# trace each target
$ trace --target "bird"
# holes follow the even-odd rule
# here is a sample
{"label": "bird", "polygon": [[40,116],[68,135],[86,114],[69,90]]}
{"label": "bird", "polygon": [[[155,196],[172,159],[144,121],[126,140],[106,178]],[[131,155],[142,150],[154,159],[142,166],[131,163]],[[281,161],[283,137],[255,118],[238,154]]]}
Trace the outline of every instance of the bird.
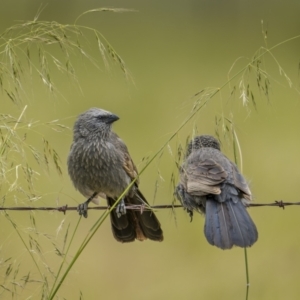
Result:
{"label": "bird", "polygon": [[236,165],[231,161],[221,152],[220,143],[213,136],[207,135],[201,135],[196,137],[189,142],[183,162],[179,169],[179,182],[175,189],[175,195],[189,214],[192,220],[194,211],[205,214],[205,218],[204,233],[208,242],[212,245],[224,250],[230,249],[234,246],[238,246],[243,248],[252,246],[258,240],[258,231],[246,208],[250,203],[252,199],[252,195],[249,187],[245,179],[238,169]]}
{"label": "bird", "polygon": [[139,189],[138,172],[126,145],[120,137],[112,131],[112,125],[115,121],[120,120],[118,116],[108,111],[98,108],[91,108],[78,116],[73,128],[73,140],[67,160],[68,170],[69,175],[74,186],[88,200],[78,206],[77,210],[82,217],[87,217],[87,209],[90,202],[97,203],[99,197],[106,199],[110,208],[122,194],[131,182],[136,179],[131,188],[120,201],[114,210],[110,214],[111,227],[115,239],[120,242],[125,243],[137,240],[142,241],[148,239],[155,241],[163,241],[163,232],[159,221],[154,212],[146,209],[142,211],[132,210],[126,209],[126,206],[134,205],[149,206],[147,201]]}

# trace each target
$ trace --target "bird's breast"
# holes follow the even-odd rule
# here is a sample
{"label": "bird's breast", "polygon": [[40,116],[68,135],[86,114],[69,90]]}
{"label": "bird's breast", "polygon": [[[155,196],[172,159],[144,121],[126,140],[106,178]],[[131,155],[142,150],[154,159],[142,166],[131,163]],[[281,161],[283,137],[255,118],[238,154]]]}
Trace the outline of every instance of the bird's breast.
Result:
{"label": "bird's breast", "polygon": [[75,170],[71,171],[69,166],[69,172],[75,186],[82,194],[86,194],[87,190],[92,191],[101,192],[111,197],[117,197],[120,195],[130,182],[130,180],[123,168],[123,160],[116,148],[110,143],[95,140],[75,145],[74,144],[69,157]]}

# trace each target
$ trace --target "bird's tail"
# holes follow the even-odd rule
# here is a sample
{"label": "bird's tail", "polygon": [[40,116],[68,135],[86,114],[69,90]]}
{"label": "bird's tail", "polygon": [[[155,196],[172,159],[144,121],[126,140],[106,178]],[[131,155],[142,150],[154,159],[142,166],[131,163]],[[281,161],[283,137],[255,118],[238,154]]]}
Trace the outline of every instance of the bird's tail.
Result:
{"label": "bird's tail", "polygon": [[[148,239],[156,241],[163,241],[163,232],[161,228],[160,223],[157,218],[154,212],[145,209],[144,211],[139,211],[127,209],[126,214],[122,215],[118,217],[115,210],[111,212],[110,216],[112,227],[112,229],[115,239],[120,242],[131,242],[137,239],[141,241]],[[137,189],[132,197],[126,196],[125,199],[125,205],[137,205],[148,204],[148,203],[140,191]],[[111,198],[107,198],[109,206],[113,205],[115,200]]]}
{"label": "bird's tail", "polygon": [[235,201],[228,199],[223,202],[219,202],[215,199],[211,198],[212,199],[207,199],[205,211],[206,211],[205,227],[204,229],[206,237],[209,243],[223,249],[229,249],[233,246],[248,247],[254,244],[258,238],[258,233],[255,225],[247,211],[246,208],[240,199],[234,199]]}
{"label": "bird's tail", "polygon": [[[113,234],[116,240],[123,243],[127,242],[131,242],[135,240],[137,236],[135,228],[134,217],[133,212],[127,210],[127,213],[118,217],[115,209],[110,213],[110,217],[112,229]],[[111,198],[107,197],[107,201],[109,206],[111,206],[114,204],[115,200]]]}

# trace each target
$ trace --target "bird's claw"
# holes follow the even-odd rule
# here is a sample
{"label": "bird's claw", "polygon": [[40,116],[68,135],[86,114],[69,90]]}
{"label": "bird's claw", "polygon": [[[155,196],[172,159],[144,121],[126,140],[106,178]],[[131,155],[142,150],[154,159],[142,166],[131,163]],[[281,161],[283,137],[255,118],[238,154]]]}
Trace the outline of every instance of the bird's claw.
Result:
{"label": "bird's claw", "polygon": [[126,214],[126,209],[124,199],[121,199],[119,203],[116,207],[116,213],[118,218],[122,217],[121,216]]}
{"label": "bird's claw", "polygon": [[193,218],[193,210],[191,210],[187,209],[187,211],[190,217],[190,222],[192,222]]}
{"label": "bird's claw", "polygon": [[86,202],[79,204],[77,208],[77,213],[78,211],[79,215],[85,217],[83,218],[87,218],[88,214],[88,209],[87,211],[88,205],[88,203]]}

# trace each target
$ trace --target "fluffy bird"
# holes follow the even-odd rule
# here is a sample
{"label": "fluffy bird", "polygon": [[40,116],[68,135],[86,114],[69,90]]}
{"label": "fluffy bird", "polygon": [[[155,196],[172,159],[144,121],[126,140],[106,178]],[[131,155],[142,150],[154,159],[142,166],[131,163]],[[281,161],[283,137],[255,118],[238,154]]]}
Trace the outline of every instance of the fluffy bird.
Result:
{"label": "fluffy bird", "polygon": [[[73,140],[67,162],[69,175],[76,189],[83,195],[89,199],[78,206],[78,212],[86,218],[89,201],[96,202],[99,195],[106,199],[109,206],[112,206],[119,197],[138,174],[136,167],[133,162],[128,151],[127,147],[120,137],[111,130],[112,124],[120,118],[113,113],[97,108],[92,108],[79,115],[74,125],[73,134]],[[140,211],[126,210],[126,205],[148,205],[147,201],[138,188],[139,183],[137,179],[134,184],[110,215],[112,230],[115,239],[120,242],[131,242],[136,239],[142,241],[148,239],[156,241],[163,241],[163,232],[159,221],[154,213],[148,210]]]}
{"label": "fluffy bird", "polygon": [[202,135],[194,138],[189,144],[187,148],[185,159],[180,169],[180,179],[175,191],[175,194],[192,218],[194,210],[205,214],[205,222],[204,231],[207,241],[211,244],[223,249],[229,249],[234,246],[245,247],[249,247],[257,241],[258,237],[258,233],[255,225],[246,209],[247,205],[251,202],[251,192],[247,183],[235,164],[228,159],[221,151],[219,142],[214,137],[207,135]]}

